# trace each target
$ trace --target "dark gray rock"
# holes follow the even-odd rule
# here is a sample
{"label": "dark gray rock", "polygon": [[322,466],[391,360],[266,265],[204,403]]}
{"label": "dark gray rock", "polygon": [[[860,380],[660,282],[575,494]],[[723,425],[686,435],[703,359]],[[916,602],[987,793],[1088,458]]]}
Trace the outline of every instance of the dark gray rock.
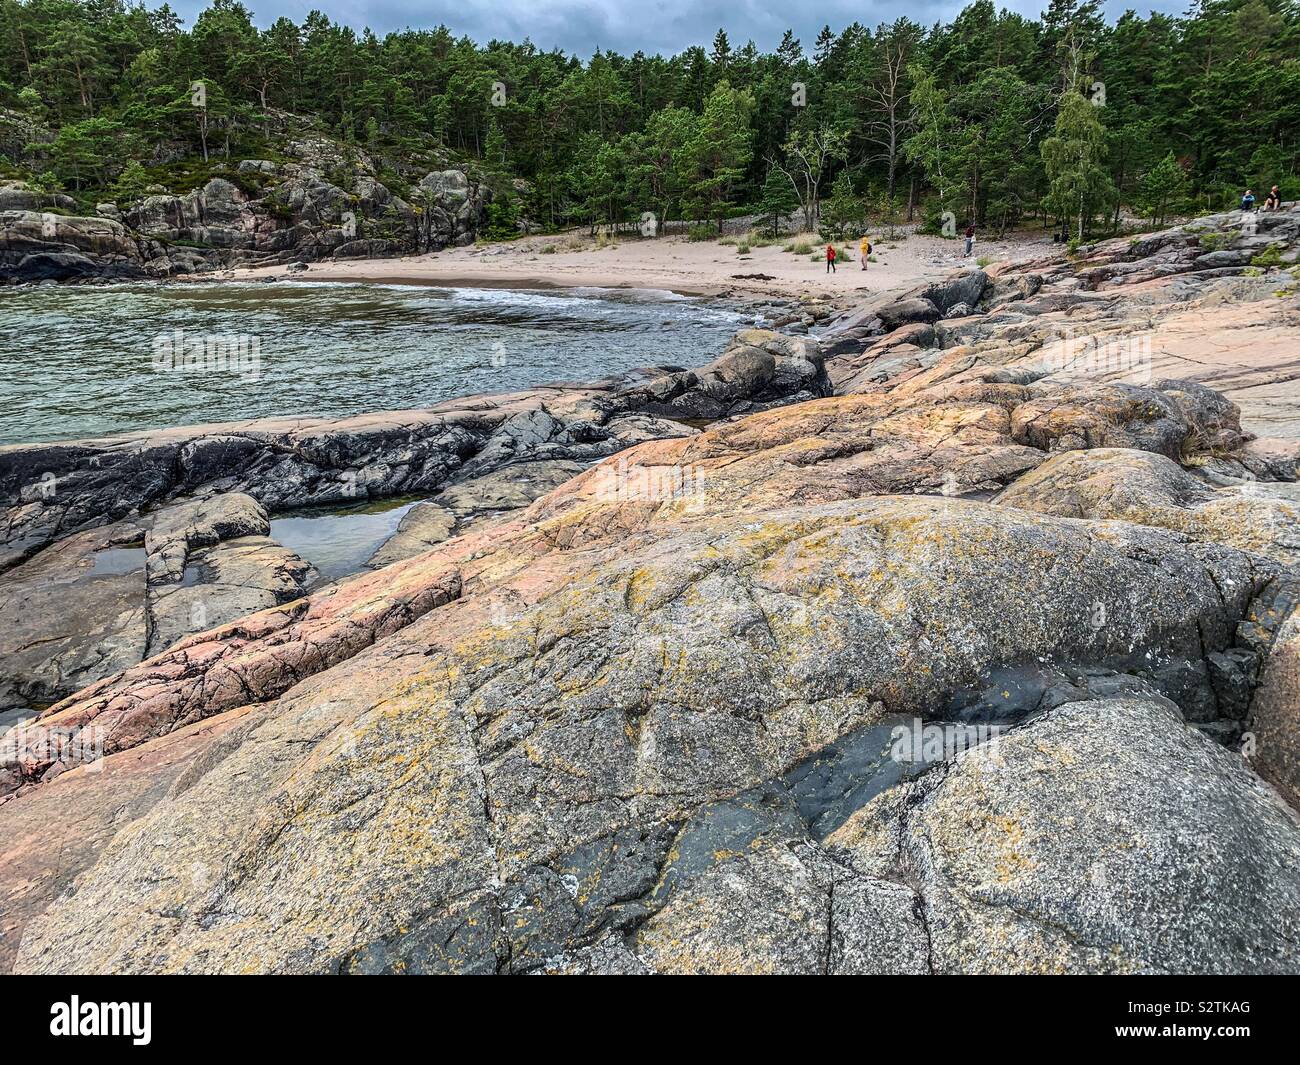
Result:
{"label": "dark gray rock", "polygon": [[936,306],[942,316],[947,317],[956,306],[964,304],[968,308],[977,307],[989,283],[989,278],[983,270],[977,269],[969,271],[947,281],[930,285],[920,294],[921,298],[928,300]]}
{"label": "dark gray rock", "polygon": [[289,419],[140,433],[97,441],[0,448],[0,498],[9,509],[0,533],[0,572],[71,531],[108,523],[219,481],[222,491],[242,490],[273,510],[436,491],[457,476],[478,476],[526,459],[590,462],[655,435],[676,435],[628,417],[643,414],[709,420],[830,391],[817,345],[757,329],[741,332],[721,358],[699,370],[641,371],[595,384],[453,401],[425,410],[365,415],[341,420]]}
{"label": "dark gray rock", "polygon": [[888,304],[878,309],[877,314],[886,329],[891,330],[907,324],[917,322],[931,323],[942,317],[939,308],[929,299],[922,297],[913,297]]}
{"label": "dark gray rock", "polygon": [[21,210],[0,212],[0,282],[30,282],[47,280],[126,279],[145,276],[143,258],[133,237],[122,224],[110,218],[85,218],[52,213]]}
{"label": "dark gray rock", "polygon": [[1233,249],[1214,251],[1195,257],[1194,264],[1199,270],[1248,265],[1252,257],[1252,252],[1246,249],[1238,250]]}
{"label": "dark gray rock", "polygon": [[58,544],[0,575],[0,706],[30,703],[43,706],[161,651],[181,637],[302,596],[314,573],[306,562],[269,539],[266,511],[249,496],[231,492],[203,500],[176,503],[145,517],[133,517],[61,539]]}

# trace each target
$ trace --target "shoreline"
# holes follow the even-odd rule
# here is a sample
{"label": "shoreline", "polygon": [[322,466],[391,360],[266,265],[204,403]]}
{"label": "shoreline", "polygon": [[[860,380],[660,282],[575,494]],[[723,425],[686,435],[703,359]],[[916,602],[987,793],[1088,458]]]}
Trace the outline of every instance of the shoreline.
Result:
{"label": "shoreline", "polygon": [[[285,267],[244,268],[199,274],[179,275],[161,282],[182,284],[285,283],[325,285],[385,285],[426,288],[467,289],[495,289],[548,292],[594,291],[599,292],[616,292],[637,291],[703,299],[717,299],[722,293],[702,289],[636,284],[630,281],[580,283],[556,280],[522,273],[496,277],[440,275],[422,275],[415,273],[385,275],[378,273],[362,277],[321,276],[325,271],[315,271],[316,267],[337,265],[327,260],[320,263],[310,263],[311,275],[306,271],[285,272]],[[393,259],[370,259],[356,261],[377,265],[391,263]]]}
{"label": "shoreline", "polygon": [[687,297],[848,304],[887,292],[931,282],[984,259],[987,265],[1017,263],[1040,257],[1052,248],[1049,239],[1039,234],[1011,234],[1004,240],[978,244],[975,255],[964,257],[958,241],[913,233],[894,237],[873,237],[873,258],[867,271],[861,271],[856,242],[836,243],[851,255],[829,274],[822,259],[783,250],[793,244],[824,247],[814,234],[791,234],[738,255],[737,245],[675,237],[622,240],[604,245],[578,234],[534,236],[397,258],[322,260],[306,263],[306,269],[291,271],[284,265],[228,269],[212,275],[184,275],[183,280],[242,281],[282,280],[413,285],[455,288],[511,288],[544,291],[583,289],[664,291]]}

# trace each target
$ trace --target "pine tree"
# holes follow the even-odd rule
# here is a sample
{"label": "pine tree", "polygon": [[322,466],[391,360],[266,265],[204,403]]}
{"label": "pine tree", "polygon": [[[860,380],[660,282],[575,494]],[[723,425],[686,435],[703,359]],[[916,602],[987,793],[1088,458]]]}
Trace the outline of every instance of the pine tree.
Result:
{"label": "pine tree", "polygon": [[689,208],[694,218],[715,218],[720,232],[723,219],[732,202],[731,196],[741,180],[752,153],[749,122],[753,107],[752,96],[747,92],[734,89],[727,80],[722,80],[709,95],[696,134],[687,150],[690,168]]}
{"label": "pine tree", "polygon": [[719,28],[714,38],[711,61],[720,73],[725,73],[731,59],[731,48],[728,37],[724,29]]}
{"label": "pine tree", "polygon": [[828,25],[824,25],[816,39],[814,47],[814,61],[819,65],[823,64],[829,57],[835,44],[835,35]]}
{"label": "pine tree", "polygon": [[787,176],[775,167],[769,169],[762,188],[758,205],[759,212],[770,221],[770,229],[773,236],[780,236],[782,220],[798,208],[799,200]]}
{"label": "pine tree", "polygon": [[1147,215],[1158,225],[1163,224],[1171,208],[1187,197],[1187,176],[1171,151],[1142,178],[1137,201]]}
{"label": "pine tree", "polygon": [[841,239],[847,235],[855,235],[854,231],[860,232],[865,222],[865,205],[855,191],[848,170],[842,170],[833,183],[831,194],[824,203],[821,214],[820,231],[822,238],[829,241]]}
{"label": "pine tree", "polygon": [[787,29],[784,33],[776,52],[778,62],[785,67],[792,66],[804,59],[802,47],[799,40],[795,37],[792,31]]}
{"label": "pine tree", "polygon": [[119,175],[113,187],[114,200],[121,206],[128,206],[143,198],[150,183],[147,173],[139,160],[130,160]]}

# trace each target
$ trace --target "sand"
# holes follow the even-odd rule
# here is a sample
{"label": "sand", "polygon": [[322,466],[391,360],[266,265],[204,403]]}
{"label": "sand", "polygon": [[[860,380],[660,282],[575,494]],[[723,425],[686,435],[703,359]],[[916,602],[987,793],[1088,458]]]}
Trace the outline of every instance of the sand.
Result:
{"label": "sand", "polygon": [[[781,250],[784,244],[803,239],[824,255],[824,245],[813,236],[784,237],[781,244],[756,248],[741,256],[735,246],[670,237],[655,239],[622,238],[603,247],[584,234],[572,233],[558,236],[537,236],[398,258],[312,262],[305,273],[289,275],[303,280],[425,284],[459,287],[503,286],[517,288],[623,287],[667,290],[687,295],[740,295],[782,297],[859,297],[867,291],[885,291],[930,281],[983,258],[993,261],[1033,259],[1051,249],[1050,239],[1040,236],[978,241],[970,259],[961,257],[962,241],[913,234],[896,240],[875,240],[875,261],[862,271],[855,244],[848,246],[853,260],[839,263],[835,273],[827,275],[824,261]],[[284,266],[232,271],[227,275],[238,280],[285,275]],[[553,254],[542,252],[547,245],[557,248]]]}

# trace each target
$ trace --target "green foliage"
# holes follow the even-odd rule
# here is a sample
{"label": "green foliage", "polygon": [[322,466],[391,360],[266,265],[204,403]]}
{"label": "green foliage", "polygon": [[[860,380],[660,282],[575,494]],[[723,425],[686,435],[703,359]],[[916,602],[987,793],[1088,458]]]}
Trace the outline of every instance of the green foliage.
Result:
{"label": "green foliage", "polygon": [[770,232],[776,237],[780,234],[781,220],[799,207],[799,200],[787,176],[776,168],[770,168],[764,181],[758,204],[758,212],[768,220]]}
{"label": "green foliage", "polygon": [[1281,257],[1282,247],[1273,244],[1251,258],[1251,266],[1265,269],[1284,265]]}
{"label": "green foliage", "polygon": [[489,203],[487,210],[487,224],[483,235],[491,239],[505,239],[517,237],[519,233],[519,224],[520,215],[518,202],[499,196]]}
{"label": "green foliage", "polygon": [[940,87],[936,76],[918,62],[909,71],[913,87],[911,95],[912,123],[916,131],[905,144],[905,155],[923,174],[937,194],[940,212],[956,206],[956,192],[953,174],[954,164],[950,157],[955,117],[949,106],[948,94]]}
{"label": "green foliage", "polygon": [[1176,209],[1185,203],[1188,193],[1188,183],[1186,173],[1176,159],[1172,151],[1143,176],[1136,199],[1137,206],[1154,222],[1159,224],[1164,222],[1172,209]]}
{"label": "green foliage", "polygon": [[819,234],[823,240],[832,241],[862,234],[866,221],[866,211],[864,201],[854,191],[852,181],[848,171],[842,171],[833,184],[831,196],[823,204],[819,229]]}
{"label": "green foliage", "polygon": [[91,185],[106,186],[115,161],[121,154],[119,147],[124,138],[124,130],[120,123],[101,118],[90,118],[61,127],[48,151],[53,169],[60,180],[78,190]]}
{"label": "green foliage", "polygon": [[1069,224],[1076,241],[1082,241],[1097,214],[1110,206],[1115,196],[1114,186],[1103,165],[1107,151],[1103,128],[1097,113],[1099,109],[1079,91],[1070,88],[1062,95],[1053,134],[1044,140],[1041,151],[1049,186],[1043,203],[1056,216]]}
{"label": "green foliage", "polygon": [[754,107],[753,96],[746,91],[734,89],[725,78],[710,92],[694,135],[686,146],[684,159],[687,172],[686,212],[688,217],[716,219],[719,227],[734,203],[734,193],[741,184],[752,153],[749,123]]}
{"label": "green foliage", "polygon": [[136,160],[131,160],[122,170],[113,187],[113,199],[122,207],[128,206],[145,197],[148,186],[152,183],[143,166]]}
{"label": "green foliage", "polygon": [[[139,183],[132,160],[176,192],[240,158],[273,157],[290,112],[368,155],[397,194],[425,170],[466,164],[492,179],[524,179],[515,200],[521,214],[552,229],[579,223],[662,233],[665,220],[720,221],[751,209],[774,221],[802,208],[804,228],[848,233],[852,215],[923,217],[938,232],[944,219],[1000,232],[1042,211],[1077,239],[1090,229],[1120,230],[1122,205],[1153,221],[1184,207],[1228,208],[1248,185],[1261,197],[1276,183],[1287,198],[1300,197],[1300,14],[1291,0],[1200,0],[1184,16],[1126,13],[1108,24],[1091,1],[1055,0],[1039,21],[975,0],[950,20],[927,29],[905,18],[872,29],[859,23],[819,34],[807,52],[790,32],[771,53],[737,44],[726,34],[672,56],[599,52],[586,61],[524,42],[478,44],[443,27],[378,36],[313,12],[260,27],[240,0],[214,0],[185,28],[173,10],[113,0],[0,0],[0,102],[31,129],[0,152],[0,167],[27,175],[45,172],[82,197]],[[861,207],[836,194],[849,171]],[[791,98],[795,83],[806,87],[801,104]]]}

